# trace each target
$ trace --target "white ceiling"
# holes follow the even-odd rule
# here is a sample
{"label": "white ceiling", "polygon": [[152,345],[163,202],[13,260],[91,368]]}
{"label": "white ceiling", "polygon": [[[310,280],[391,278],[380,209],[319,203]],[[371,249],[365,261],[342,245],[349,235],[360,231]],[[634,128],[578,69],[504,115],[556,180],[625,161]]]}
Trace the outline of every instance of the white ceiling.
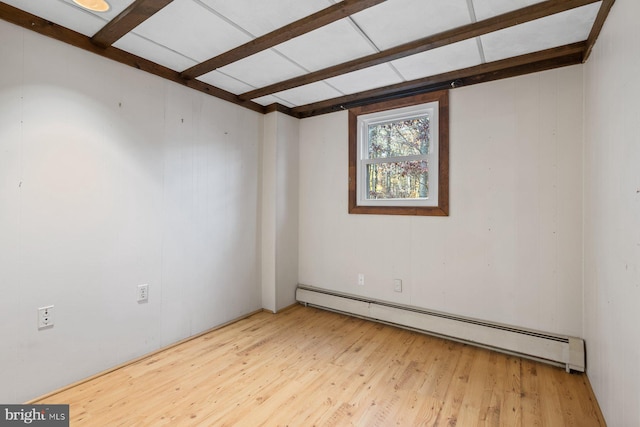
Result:
{"label": "white ceiling", "polygon": [[[202,81],[238,95],[252,90],[368,55],[447,30],[489,18],[539,2],[535,0],[388,0],[378,5],[198,77]],[[113,44],[116,47],[179,72],[334,4],[333,0],[175,0]],[[259,98],[254,101],[263,105],[279,103],[290,108],[494,61],[586,40],[602,3],[598,2],[589,5],[389,62]],[[105,13],[89,12],[76,5],[72,0],[1,0],[5,3],[90,37],[131,4],[134,0],[109,0],[112,9]]]}

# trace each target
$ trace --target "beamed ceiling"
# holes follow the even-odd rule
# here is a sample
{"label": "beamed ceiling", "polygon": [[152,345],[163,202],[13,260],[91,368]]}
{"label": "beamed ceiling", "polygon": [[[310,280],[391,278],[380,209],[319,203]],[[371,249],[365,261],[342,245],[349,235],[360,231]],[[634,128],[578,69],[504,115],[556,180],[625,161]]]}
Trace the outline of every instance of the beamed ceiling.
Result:
{"label": "beamed ceiling", "polygon": [[445,88],[457,87],[580,63],[586,61],[614,0],[258,0],[109,0],[110,10],[102,13],[89,11],[68,0],[0,0],[0,18],[20,26],[259,112],[279,111],[302,118],[378,101]]}

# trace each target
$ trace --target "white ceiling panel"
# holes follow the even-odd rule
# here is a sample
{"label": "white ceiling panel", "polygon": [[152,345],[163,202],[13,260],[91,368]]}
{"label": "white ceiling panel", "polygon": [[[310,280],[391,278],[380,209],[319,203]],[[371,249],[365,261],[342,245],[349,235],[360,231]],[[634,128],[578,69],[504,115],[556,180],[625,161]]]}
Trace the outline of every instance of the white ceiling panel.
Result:
{"label": "white ceiling panel", "polygon": [[5,3],[23,10],[44,19],[82,34],[86,36],[91,37],[107,23],[107,18],[102,18],[95,14],[78,6],[71,2],[66,2],[62,0],[32,1],[34,0],[1,0]]}
{"label": "white ceiling panel", "polygon": [[263,97],[255,99],[253,101],[261,105],[265,106],[270,105],[276,103],[278,103],[290,108],[293,108],[295,105],[285,100],[278,98],[272,95],[268,95]]}
{"label": "white ceiling panel", "polygon": [[129,33],[114,43],[114,47],[118,48],[141,57],[145,58],[176,71],[181,71],[195,65],[197,62],[165,47],[144,38],[134,33]]}
{"label": "white ceiling panel", "polygon": [[200,0],[205,4],[209,6],[228,19],[244,29],[256,37],[263,35],[332,5],[328,0],[306,0],[302,1],[278,0]]}
{"label": "white ceiling panel", "polygon": [[471,22],[468,6],[466,0],[389,0],[376,6],[353,15],[354,20],[379,49],[383,50],[421,38],[441,32],[445,30],[467,24]]}
{"label": "white ceiling panel", "polygon": [[350,94],[394,84],[401,83],[403,80],[393,68],[393,67],[387,64],[382,64],[375,66],[334,77],[326,80],[329,84],[345,94]]}
{"label": "white ceiling panel", "polygon": [[299,37],[290,40],[277,46],[276,49],[308,70],[313,71],[321,69],[377,52],[361,33],[357,31],[349,20],[343,19]]}
{"label": "white ceiling panel", "polygon": [[276,96],[296,106],[308,104],[341,96],[344,95],[324,82],[318,82],[276,93],[275,96]]}
{"label": "white ceiling panel", "polygon": [[429,76],[477,65],[481,63],[481,59],[477,44],[476,39],[474,38],[407,57],[391,62],[406,80],[413,80]]}
{"label": "white ceiling panel", "polygon": [[209,59],[237,46],[245,43],[251,39],[248,35],[215,14],[198,2],[193,0],[174,0],[174,1],[134,29],[134,32],[144,37],[195,60],[202,61]]}
{"label": "white ceiling panel", "polygon": [[594,3],[589,5],[557,14],[481,36],[486,60],[489,62],[560,46],[580,41],[586,40],[590,31],[599,9],[601,3]]}
{"label": "white ceiling panel", "polygon": [[475,11],[476,17],[478,21],[486,19],[515,10],[523,8],[543,1],[545,0],[472,0],[473,6]]}
{"label": "white ceiling panel", "polygon": [[261,87],[287,79],[301,75],[305,73],[304,69],[296,65],[279,54],[271,50],[267,50],[251,56],[218,69],[228,75],[255,87]]}
{"label": "white ceiling panel", "polygon": [[220,88],[235,94],[240,94],[251,90],[255,88],[247,84],[225,74],[216,70],[208,73],[197,78],[204,82]]}
{"label": "white ceiling panel", "polygon": [[[591,31],[601,29],[593,24],[603,1],[532,21],[528,20],[541,15],[521,10],[545,0],[387,0],[353,15],[254,54],[247,49],[232,55],[238,60],[212,71],[204,62],[274,31],[279,41],[292,33],[283,27],[339,3],[339,0],[173,0],[170,4],[151,16],[141,15],[142,23],[134,28],[126,28],[126,19],[119,28],[126,35],[112,44],[116,48],[179,72],[200,65],[194,73],[200,81],[238,95],[258,89],[257,93],[268,94],[255,100],[260,105],[279,103],[289,107],[303,106],[348,95],[350,99],[368,100],[371,96],[370,90],[385,87],[401,90],[406,87],[403,83],[516,56],[586,40]],[[1,8],[2,18],[19,26],[29,18],[27,12],[84,35],[85,39],[64,31],[51,32],[48,25],[35,25],[30,29],[77,46],[90,45],[90,38],[132,4],[135,0],[109,0],[112,9],[104,13],[86,11],[71,0],[0,0],[23,11]],[[396,60],[380,55],[381,64],[352,72],[347,64],[380,52],[409,43],[419,46],[428,37],[472,23],[501,15],[516,10],[524,23],[499,31]],[[273,84],[281,83],[280,88],[291,86],[289,79],[307,75],[311,72],[319,72],[303,81],[324,80],[272,94]],[[293,114],[319,114],[339,106],[328,103],[294,110]],[[111,60],[122,61],[122,56],[115,48],[100,52]],[[558,65],[579,61],[576,55],[565,55]],[[329,67],[339,75],[329,78],[322,70]],[[228,101],[247,106],[241,99],[224,96]],[[487,76],[479,74],[476,82],[487,80]],[[161,71],[150,68],[150,72],[163,75]],[[570,7],[576,3],[567,1],[562,3]],[[608,8],[601,11],[605,20]],[[593,46],[584,44],[585,52]],[[131,58],[125,62],[136,62]]]}

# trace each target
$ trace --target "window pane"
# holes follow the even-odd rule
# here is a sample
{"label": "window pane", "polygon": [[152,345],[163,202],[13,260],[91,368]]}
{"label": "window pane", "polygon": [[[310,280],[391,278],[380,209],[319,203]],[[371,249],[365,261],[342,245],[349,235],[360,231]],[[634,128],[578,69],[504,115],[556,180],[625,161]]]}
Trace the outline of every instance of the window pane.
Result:
{"label": "window pane", "polygon": [[381,123],[368,126],[368,132],[369,136],[368,145],[368,158],[372,159],[427,154],[429,149],[429,133],[430,119],[428,115],[393,122]]}
{"label": "window pane", "polygon": [[428,166],[426,161],[409,161],[405,162],[395,162],[372,164],[367,164],[367,199],[391,199],[406,198],[410,199],[427,198],[429,194]]}

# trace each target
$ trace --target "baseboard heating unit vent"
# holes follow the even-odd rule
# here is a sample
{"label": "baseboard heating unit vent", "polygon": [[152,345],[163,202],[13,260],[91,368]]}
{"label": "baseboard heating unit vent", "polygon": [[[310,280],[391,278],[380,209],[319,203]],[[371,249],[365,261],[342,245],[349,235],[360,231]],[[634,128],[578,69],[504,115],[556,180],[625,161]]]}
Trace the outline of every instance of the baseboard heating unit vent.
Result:
{"label": "baseboard heating unit vent", "polygon": [[296,298],[298,302],[315,307],[351,315],[470,344],[563,367],[570,373],[571,370],[585,372],[585,360],[584,341],[580,338],[551,334],[437,312],[399,304],[385,302],[304,285],[299,285],[296,291]]}

